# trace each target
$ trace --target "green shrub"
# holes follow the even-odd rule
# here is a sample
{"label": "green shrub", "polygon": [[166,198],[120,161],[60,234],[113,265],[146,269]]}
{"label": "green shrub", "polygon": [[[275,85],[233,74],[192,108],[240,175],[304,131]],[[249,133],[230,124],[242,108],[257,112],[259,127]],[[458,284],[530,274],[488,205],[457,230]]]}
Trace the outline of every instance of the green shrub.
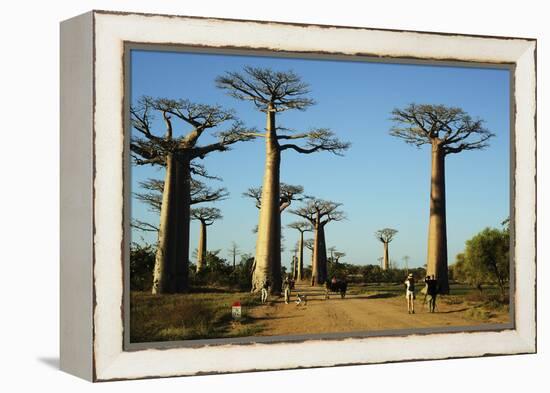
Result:
{"label": "green shrub", "polygon": [[155,261],[156,249],[153,245],[149,244],[142,245],[137,243],[132,243],[130,247],[130,289],[133,291],[150,291],[152,287],[152,278]]}

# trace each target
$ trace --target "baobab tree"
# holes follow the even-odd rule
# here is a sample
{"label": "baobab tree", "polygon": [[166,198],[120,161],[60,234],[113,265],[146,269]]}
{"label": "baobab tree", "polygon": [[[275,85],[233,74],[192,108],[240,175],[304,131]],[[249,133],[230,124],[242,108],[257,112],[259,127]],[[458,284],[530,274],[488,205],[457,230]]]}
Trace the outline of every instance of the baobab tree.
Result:
{"label": "baobab tree", "polygon": [[[305,110],[315,102],[307,96],[310,88],[294,71],[279,72],[264,68],[245,67],[243,72],[228,72],[216,79],[217,86],[236,99],[249,101],[260,111],[267,115],[265,132],[256,135],[264,138],[266,151],[264,176],[262,190],[258,236],[256,246],[256,263],[252,283],[252,291],[258,291],[267,278],[272,282],[272,292],[278,293],[281,289],[281,278],[280,229],[280,173],[281,153],[286,150],[293,150],[302,154],[308,154],[320,151],[328,151],[340,155],[350,146],[335,137],[332,131],[326,128],[313,129],[309,131],[295,133],[276,125],[276,115],[287,110]],[[306,143],[300,145],[292,142],[301,140]],[[284,141],[292,141],[285,143],[280,143]]]}
{"label": "baobab tree", "polygon": [[392,111],[392,119],[395,124],[390,131],[391,135],[402,139],[407,143],[419,147],[426,144],[431,145],[431,173],[430,214],[428,240],[427,274],[436,276],[441,293],[449,293],[446,217],[445,172],[445,159],[447,155],[469,150],[479,150],[487,147],[489,139],[495,135],[483,126],[484,121],[480,119],[474,119],[461,108],[438,105],[427,105],[411,104],[402,109],[397,108]]}
{"label": "baobab tree", "polygon": [[197,260],[196,271],[197,273],[201,271],[205,265],[205,260],[207,252],[207,227],[213,224],[217,220],[221,219],[222,217],[220,209],[211,207],[202,207],[200,208],[195,208],[191,209],[191,218],[200,222],[199,242],[197,254]]}
{"label": "baobab tree", "polygon": [[304,249],[304,232],[313,231],[312,225],[308,222],[302,221],[297,221],[299,222],[294,222],[288,225],[288,227],[294,229],[298,230],[300,234],[297,247],[296,273],[294,278],[300,282],[303,278],[303,271],[304,263],[303,265]]}
{"label": "baobab tree", "polygon": [[233,268],[234,270],[236,266],[236,258],[241,252],[236,242],[233,241],[230,248],[229,249],[229,253],[232,258]]}
{"label": "baobab tree", "polygon": [[339,203],[308,197],[308,202],[303,206],[290,212],[308,221],[312,226],[314,233],[313,253],[312,276],[312,285],[324,284],[327,278],[328,271],[327,266],[327,254],[324,228],[329,222],[345,220],[345,214],[337,209],[342,205]]}
{"label": "baobab tree", "polygon": [[338,251],[336,247],[334,246],[332,246],[328,248],[329,254],[330,252],[330,256],[327,260],[331,263],[338,263],[340,258],[344,257],[346,254],[343,252]]}
{"label": "baobab tree", "polygon": [[345,252],[335,251],[334,250],[333,257],[333,262],[337,264],[338,263],[339,263],[340,258],[347,256]]}
{"label": "baobab tree", "polygon": [[297,259],[298,248],[298,244],[297,242],[291,250],[290,250],[292,253],[292,261],[291,265],[292,271],[292,277],[295,281],[296,280],[297,274],[297,264],[298,257]]}
{"label": "baobab tree", "polygon": [[390,266],[389,251],[389,244],[394,238],[398,231],[394,229],[390,228],[385,228],[375,232],[375,236],[379,241],[383,243],[384,249],[382,269],[387,271]]}
{"label": "baobab tree", "polygon": [[313,267],[314,254],[313,249],[314,251],[314,240],[315,239],[312,238],[304,240],[304,248],[308,249],[310,252],[311,253],[310,262],[311,267]]}
{"label": "baobab tree", "polygon": [[[135,131],[129,143],[134,165],[155,165],[164,167],[164,183],[161,202],[157,250],[153,275],[152,294],[185,292],[188,288],[189,238],[192,164],[193,160],[202,159],[212,152],[229,150],[229,146],[237,142],[254,139],[254,131],[246,128],[235,116],[233,111],[226,110],[220,107],[193,103],[187,100],[176,100],[161,98],[156,99],[144,96],[140,98],[136,104],[130,108],[132,126]],[[228,123],[227,129],[216,132],[217,141],[207,145],[198,145],[200,137],[208,130],[216,130]],[[154,120],[155,114],[160,114],[164,123],[164,131],[160,133]],[[186,128],[187,130],[177,133],[175,129]]]}
{"label": "baobab tree", "polygon": [[[298,185],[291,185],[284,183],[280,183],[279,192],[280,190],[279,207],[279,212],[282,213],[285,209],[289,207],[293,201],[301,201],[303,198],[303,187]],[[255,200],[256,207],[261,210],[262,187],[248,188],[248,190],[242,194],[244,196]]]}

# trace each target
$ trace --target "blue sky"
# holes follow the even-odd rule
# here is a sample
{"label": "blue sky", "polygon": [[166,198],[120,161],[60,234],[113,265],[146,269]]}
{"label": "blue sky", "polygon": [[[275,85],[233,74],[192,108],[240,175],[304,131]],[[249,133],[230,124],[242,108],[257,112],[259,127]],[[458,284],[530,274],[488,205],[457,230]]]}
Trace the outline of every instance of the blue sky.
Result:
{"label": "blue sky", "polygon": [[[485,126],[495,134],[486,150],[448,155],[446,162],[447,217],[449,262],[464,248],[465,241],[487,226],[500,227],[500,222],[509,215],[509,71],[501,69],[299,59],[134,50],[131,56],[131,90],[133,102],[142,95],[172,98],[185,98],[198,103],[218,104],[233,109],[247,125],[261,129],[265,126],[265,115],[257,111],[250,103],[236,100],[215,87],[214,79],[226,71],[239,71],[246,65],[296,71],[311,87],[311,96],[318,103],[305,111],[287,111],[277,117],[278,124],[298,130],[320,127],[330,127],[341,139],[353,143],[343,158],[325,152],[305,155],[289,150],[282,152],[281,182],[303,185],[306,194],[343,203],[348,220],[329,224],[326,228],[327,246],[334,246],[348,255],[340,261],[359,264],[376,264],[382,253],[382,245],[373,237],[377,228],[392,227],[399,231],[390,248],[390,258],[402,267],[404,255],[410,256],[409,266],[422,266],[426,259],[429,210],[430,156],[428,147],[417,148],[389,135],[391,110],[413,102],[459,106],[471,115],[486,120]],[[221,209],[224,219],[209,227],[208,249],[222,249],[222,256],[228,258],[228,249],[234,240],[243,252],[254,253],[255,235],[251,232],[258,220],[258,211],[251,200],[241,196],[248,187],[261,185],[264,161],[264,148],[262,140],[236,144],[231,151],[211,154],[202,161],[210,173],[222,178],[223,182],[207,181],[212,187],[225,186],[231,194],[228,199],[211,205]],[[299,233],[284,226],[298,218],[285,211],[282,216],[286,250],[282,255],[283,265],[290,266],[291,250]],[[132,167],[132,192],[139,191],[138,182],[150,177],[163,178],[163,170],[148,166]],[[159,217],[138,201],[132,199],[132,217],[157,224]],[[132,240],[154,242],[154,235],[133,231]],[[191,252],[198,242],[198,223],[191,222]],[[204,135],[201,140],[204,145],[215,140],[212,135]],[[180,132],[189,130],[186,124],[178,124]],[[159,132],[163,132],[162,123],[154,122]]]}

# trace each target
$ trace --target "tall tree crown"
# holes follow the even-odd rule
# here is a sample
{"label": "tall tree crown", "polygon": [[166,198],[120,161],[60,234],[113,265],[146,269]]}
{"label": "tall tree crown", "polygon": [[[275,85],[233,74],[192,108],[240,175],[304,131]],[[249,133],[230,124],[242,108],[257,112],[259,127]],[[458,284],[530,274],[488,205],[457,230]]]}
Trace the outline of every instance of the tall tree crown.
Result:
{"label": "tall tree crown", "polygon": [[217,87],[227,91],[229,95],[240,100],[244,100],[251,101],[260,111],[265,112],[269,110],[279,112],[285,111],[291,109],[304,110],[315,103],[312,99],[306,96],[310,92],[308,84],[302,81],[300,77],[292,71],[281,72],[272,70],[268,68],[258,68],[246,66],[242,73],[236,72],[226,72],[226,74],[217,78],[216,83]]}
{"label": "tall tree crown", "polygon": [[298,222],[295,222],[288,224],[288,227],[294,229],[299,230],[297,231],[304,233],[302,232],[312,231],[313,229],[310,222],[300,221],[296,221]]}
{"label": "tall tree crown", "polygon": [[390,243],[398,232],[396,229],[389,228],[385,228],[375,232],[375,237],[380,241],[383,243]]}
{"label": "tall tree crown", "polygon": [[305,219],[314,225],[318,219],[318,224],[324,225],[332,221],[340,221],[345,219],[346,217],[344,212],[337,209],[343,204],[310,197],[308,197],[308,202],[302,207],[292,210],[291,213],[299,216]]}
{"label": "tall tree crown", "polygon": [[[300,76],[292,71],[274,71],[268,68],[256,68],[246,66],[243,72],[226,72],[223,76],[219,76],[216,80],[217,87],[225,91],[231,96],[240,100],[251,101],[257,109],[263,112],[281,112],[292,109],[304,110],[316,102],[306,96],[310,92],[308,84],[302,81]],[[304,140],[304,144],[287,143],[278,145],[280,151],[291,149],[303,154],[307,154],[319,151],[327,151],[340,155],[350,147],[350,143],[340,141],[329,128],[314,128],[302,133],[296,133],[292,130],[278,126],[273,132],[276,132],[277,141],[288,140]],[[265,137],[265,133],[255,133],[254,136]]]}
{"label": "tall tree crown", "polygon": [[474,119],[461,108],[442,105],[416,104],[412,103],[402,109],[397,108],[393,110],[391,120],[395,123],[390,131],[391,135],[402,139],[407,143],[420,147],[425,144],[434,144],[443,149],[444,154],[458,153],[464,150],[474,150],[483,149],[488,146],[488,140],[495,135],[483,126],[484,121],[480,119]]}
{"label": "tall tree crown", "polygon": [[191,209],[191,218],[199,221],[206,225],[211,225],[215,221],[223,218],[220,209],[211,207],[202,207],[200,208],[195,208]]}

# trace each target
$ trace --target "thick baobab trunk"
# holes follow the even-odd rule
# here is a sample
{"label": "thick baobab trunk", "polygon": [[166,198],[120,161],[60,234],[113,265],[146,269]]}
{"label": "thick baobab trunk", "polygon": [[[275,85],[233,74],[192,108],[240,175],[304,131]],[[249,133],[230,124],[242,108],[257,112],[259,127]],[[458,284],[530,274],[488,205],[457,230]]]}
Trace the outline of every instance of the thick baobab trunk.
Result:
{"label": "thick baobab trunk", "polygon": [[160,218],[157,249],[153,274],[152,294],[158,294],[168,292],[168,284],[170,272],[168,262],[170,239],[173,235],[173,223],[169,218],[173,216],[174,204],[173,190],[175,187],[175,165],[173,154],[168,154],[166,158],[166,169],[160,213]]}
{"label": "thick baobab trunk", "polygon": [[204,268],[207,249],[207,228],[206,224],[202,221],[200,221],[200,226],[199,243],[197,253],[197,260],[196,273],[200,272]]}
{"label": "thick baobab trunk", "polygon": [[384,249],[383,262],[383,267],[382,265],[383,270],[388,270],[389,268],[389,247],[387,242],[383,242]]}
{"label": "thick baobab trunk", "polygon": [[190,208],[190,161],[184,157],[176,157],[172,154],[168,154],[166,158],[166,172],[161,206],[158,245],[153,276],[152,294],[185,292],[188,288],[188,267]]}
{"label": "thick baobab trunk", "polygon": [[435,275],[438,282],[440,293],[446,294],[449,293],[448,273],[447,250],[446,215],[445,182],[445,153],[435,141],[432,146],[432,161],[431,182],[430,205],[430,216],[428,236],[428,250],[427,275]]}
{"label": "thick baobab trunk", "polygon": [[266,156],[264,177],[262,187],[261,204],[256,247],[256,263],[252,280],[252,292],[258,292],[266,280],[270,280],[272,293],[280,293],[282,284],[281,276],[280,217],[280,151],[275,128],[275,113],[270,105],[268,109],[265,139],[266,143]]}
{"label": "thick baobab trunk", "polygon": [[312,285],[321,285],[325,283],[327,278],[327,261],[326,246],[324,229],[324,225],[316,223],[315,228],[314,242],[313,255],[312,278]]}
{"label": "thick baobab trunk", "polygon": [[304,237],[303,232],[300,232],[300,238],[298,248],[298,258],[296,262],[296,275],[295,279],[298,281],[301,281],[303,277],[303,269],[304,247]]}

